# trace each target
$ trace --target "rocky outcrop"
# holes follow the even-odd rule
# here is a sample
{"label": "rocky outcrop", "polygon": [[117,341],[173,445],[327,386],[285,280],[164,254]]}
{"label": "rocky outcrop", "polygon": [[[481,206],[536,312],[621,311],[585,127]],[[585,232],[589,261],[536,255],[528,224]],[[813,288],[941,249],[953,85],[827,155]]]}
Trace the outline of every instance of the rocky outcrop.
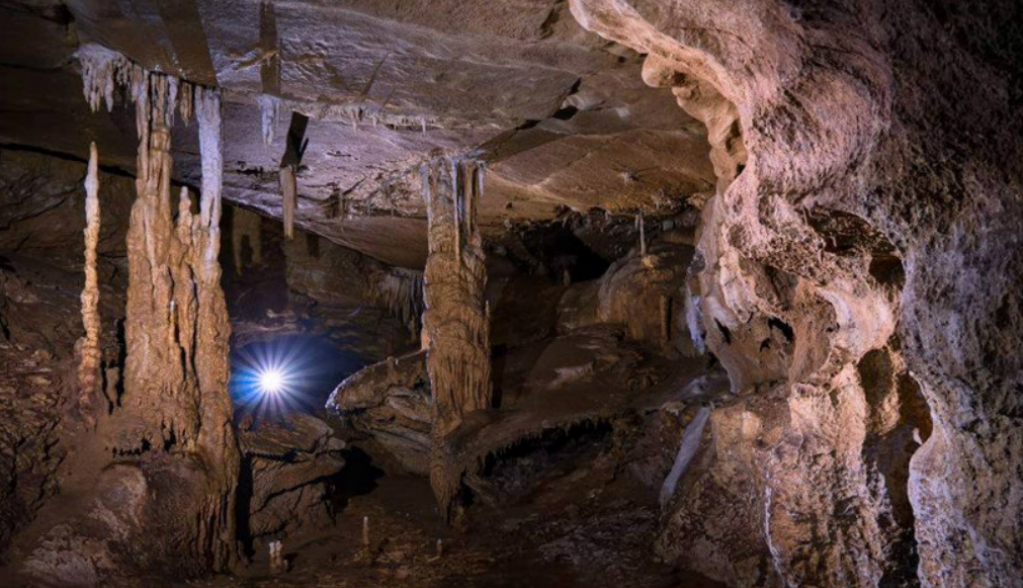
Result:
{"label": "rocky outcrop", "polygon": [[284,537],[300,532],[315,531],[330,526],[333,521],[329,503],[326,499],[328,480],[340,473],[345,463],[340,453],[345,447],[344,442],[333,437],[333,431],[326,423],[310,415],[294,412],[281,421],[258,421],[248,416],[239,426],[239,442],[245,461],[244,471],[250,478],[244,485],[242,495],[248,499],[248,526],[246,536],[255,542],[268,537]]}
{"label": "rocky outcrop", "polygon": [[567,333],[576,328],[598,324],[616,324],[624,327],[630,338],[667,349],[674,349],[687,355],[695,355],[701,352],[697,342],[702,346],[702,332],[698,329],[695,334],[690,329],[689,318],[700,301],[686,293],[685,277],[695,251],[688,245],[665,242],[659,242],[649,246],[644,254],[638,248],[612,263],[603,276],[598,280],[573,284],[564,290],[558,303],[556,315],[557,330]]}
{"label": "rocky outcrop", "polygon": [[343,422],[361,433],[369,435],[389,451],[396,460],[408,471],[422,475],[429,475],[430,434],[432,427],[432,402],[429,376],[426,365],[426,350],[399,357],[391,358],[365,368],[345,379],[332,393],[326,407],[340,416]]}
{"label": "rocky outcrop", "polygon": [[692,248],[668,244],[661,244],[634,255],[627,256],[615,262],[601,280],[597,295],[596,321],[602,323],[612,323],[624,325],[630,337],[634,339],[665,346],[677,343],[682,346],[682,340],[688,341],[689,335],[684,322],[686,303],[683,286],[685,271],[692,258]]}
{"label": "rocky outcrop", "polygon": [[[763,487],[752,486],[747,499],[765,503],[765,539],[776,574],[788,585],[869,586],[918,581],[906,564],[907,541],[919,550],[918,580],[925,586],[1020,586],[1023,545],[1023,511],[1011,496],[1023,459],[1016,395],[1021,371],[1018,291],[1023,276],[1010,251],[1018,250],[1020,227],[1018,128],[1007,99],[1019,74],[993,47],[1009,41],[1012,31],[984,19],[1008,8],[1001,5],[976,21],[949,6],[887,5],[869,0],[799,8],[776,2],[710,3],[671,7],[607,0],[572,0],[572,12],[584,27],[646,54],[644,80],[671,88],[682,108],[706,124],[719,190],[704,210],[695,265],[707,344],[728,370],[736,392],[776,392],[789,421],[766,448]],[[903,446],[886,465],[877,463],[875,447],[887,437],[871,425],[879,402],[856,368],[875,351],[889,348],[896,334],[908,369],[898,380],[918,382],[934,420],[934,432],[914,456],[909,477]],[[962,43],[963,32],[981,21],[991,40]],[[910,429],[919,415],[900,415],[895,428]],[[905,512],[907,485],[915,521]],[[744,585],[745,578],[720,576],[734,585]],[[985,88],[984,97],[965,93],[967,88]]]}

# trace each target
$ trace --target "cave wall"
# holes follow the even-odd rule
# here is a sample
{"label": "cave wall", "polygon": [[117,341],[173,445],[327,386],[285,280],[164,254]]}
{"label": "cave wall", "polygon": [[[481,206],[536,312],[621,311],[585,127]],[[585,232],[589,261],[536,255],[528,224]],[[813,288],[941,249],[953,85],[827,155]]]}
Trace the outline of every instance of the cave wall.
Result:
{"label": "cave wall", "polygon": [[[84,163],[35,152],[5,148],[0,151],[0,359],[0,477],[0,559],[5,561],[11,537],[31,521],[40,507],[59,490],[58,469],[68,450],[60,441],[76,420],[70,390],[78,390],[76,342],[81,333],[80,296],[84,282],[82,250],[86,215],[82,181],[87,171]],[[125,233],[135,186],[131,178],[99,172],[103,192],[100,231],[97,247],[103,365],[116,363],[119,355],[118,324],[123,319],[126,282]]]}
{"label": "cave wall", "polygon": [[[1023,463],[1019,408],[1021,341],[1019,292],[1023,271],[1017,262],[1021,224],[1019,123],[1020,69],[1010,56],[1020,44],[1018,5],[1002,1],[967,10],[950,3],[816,2],[666,3],[572,0],[572,12],[584,27],[647,55],[643,74],[648,83],[671,87],[681,107],[706,124],[719,192],[705,207],[694,266],[708,346],[727,368],[737,393],[776,394],[787,410],[776,418],[778,435],[754,438],[763,453],[749,498],[764,505],[765,546],[773,571],[758,575],[763,584],[869,586],[918,581],[905,564],[906,532],[919,555],[918,579],[924,586],[1019,586],[1023,580],[1023,510],[1015,497]],[[930,420],[913,410],[900,423],[917,429],[923,445],[892,477],[873,457],[880,432],[871,425],[879,400],[857,366],[878,349],[890,356],[899,380],[919,389],[930,409]],[[787,345],[763,345],[775,327],[789,333]],[[913,504],[911,520],[905,513],[906,489]]]}

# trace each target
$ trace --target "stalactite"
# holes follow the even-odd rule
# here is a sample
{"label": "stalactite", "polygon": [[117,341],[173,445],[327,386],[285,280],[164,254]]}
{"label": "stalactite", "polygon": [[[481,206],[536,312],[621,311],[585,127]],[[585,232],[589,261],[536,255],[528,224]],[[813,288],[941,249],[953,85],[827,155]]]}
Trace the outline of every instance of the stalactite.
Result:
{"label": "stalactite", "polygon": [[411,339],[415,341],[420,337],[420,327],[419,323],[423,310],[423,272],[401,268],[391,268],[381,279],[377,280],[374,290],[376,301],[389,311],[391,315],[397,318],[408,327]]}
{"label": "stalactite", "polygon": [[[139,142],[135,201],[132,207],[127,237],[129,278],[125,333],[127,347],[122,404],[115,412],[111,439],[115,455],[144,455],[153,448],[194,457],[181,463],[183,467],[199,467],[203,474],[195,487],[181,490],[199,501],[188,504],[192,513],[176,513],[173,519],[193,527],[173,531],[187,534],[193,541],[189,556],[217,570],[225,570],[236,560],[234,494],[241,461],[231,424],[232,406],[227,390],[230,326],[220,281],[221,271],[219,263],[222,171],[219,94],[163,74],[150,72],[109,51],[91,51],[82,70],[88,98],[100,89],[106,94],[115,80],[128,87],[135,106]],[[202,166],[202,189],[198,216],[192,214],[187,189],[180,193],[176,223],[171,208],[171,134],[175,109],[180,103],[183,120],[197,115]]]}
{"label": "stalactite", "polygon": [[259,95],[258,102],[260,108],[262,139],[264,145],[268,146],[273,144],[275,137],[276,128],[279,117],[280,105],[280,101],[277,97],[267,94]]}
{"label": "stalactite", "polygon": [[452,479],[447,468],[444,446],[448,437],[470,412],[490,408],[492,393],[488,312],[484,297],[486,282],[485,258],[480,234],[475,218],[483,183],[483,163],[472,161],[439,161],[423,168],[422,179],[428,217],[429,254],[424,275],[424,294],[426,310],[423,314],[423,329],[428,335],[427,362],[433,397],[431,481],[438,503],[446,516],[450,516],[450,506],[458,487],[458,479]]}
{"label": "stalactite", "polygon": [[124,76],[130,75],[131,65],[123,56],[97,44],[84,44],[76,53],[82,68],[83,90],[85,98],[93,113],[99,110],[100,104],[105,103],[108,111],[112,111],[114,103],[114,93],[117,82],[124,83],[128,81]]}
{"label": "stalactite", "polygon": [[294,236],[294,219],[297,200],[297,185],[294,166],[289,165],[285,165],[280,168],[280,181],[283,201],[282,206],[282,213],[285,237],[291,240]]}
{"label": "stalactite", "polygon": [[85,205],[86,219],[86,227],[84,231],[85,251],[85,283],[81,297],[83,325],[86,333],[81,345],[81,362],[79,368],[80,391],[79,396],[79,412],[91,421],[93,400],[100,374],[101,351],[99,340],[101,326],[98,307],[99,293],[97,270],[97,248],[100,235],[100,218],[98,162],[97,145],[93,142],[90,146],[90,155],[85,183],[86,197]]}
{"label": "stalactite", "polygon": [[704,428],[713,409],[706,407],[701,407],[694,419],[685,428],[682,442],[672,468],[662,487],[659,497],[659,501],[662,507],[667,504],[675,492],[678,483],[695,456],[701,440]]}

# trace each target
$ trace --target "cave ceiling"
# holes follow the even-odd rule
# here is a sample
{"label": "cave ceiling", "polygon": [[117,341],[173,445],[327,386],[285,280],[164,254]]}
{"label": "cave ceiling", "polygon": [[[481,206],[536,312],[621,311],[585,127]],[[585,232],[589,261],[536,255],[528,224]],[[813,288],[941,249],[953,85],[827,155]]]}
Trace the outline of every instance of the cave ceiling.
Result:
{"label": "cave ceiling", "polygon": [[[293,111],[309,117],[300,169],[297,226],[389,263],[421,268],[426,253],[425,216],[418,171],[424,163],[441,156],[482,158],[488,164],[480,222],[489,240],[521,222],[552,220],[567,211],[676,213],[692,196],[712,192],[714,179],[702,126],[679,109],[668,90],[647,88],[640,79],[641,56],[579,28],[561,0],[386,0],[260,2],[253,0],[69,0],[64,3],[31,0],[0,4],[0,18],[14,24],[0,40],[0,143],[85,159],[90,141],[97,141],[106,168],[133,173],[136,147],[133,113],[122,99],[111,112],[91,113],[83,97],[77,49],[94,42],[122,53],[145,67],[220,88],[224,97],[225,198],[270,217],[282,217],[278,172]],[[177,124],[174,139],[175,180],[194,186],[199,184],[200,166],[195,128]],[[264,144],[260,99],[272,95],[280,103],[271,144]]]}

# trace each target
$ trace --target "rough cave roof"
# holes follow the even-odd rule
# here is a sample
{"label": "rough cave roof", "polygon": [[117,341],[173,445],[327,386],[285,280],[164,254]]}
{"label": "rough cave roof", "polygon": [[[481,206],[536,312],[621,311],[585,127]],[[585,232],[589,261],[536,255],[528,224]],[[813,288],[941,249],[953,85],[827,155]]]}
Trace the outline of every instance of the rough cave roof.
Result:
{"label": "rough cave roof", "polygon": [[[297,225],[389,263],[418,268],[425,257],[425,212],[419,192],[418,167],[435,157],[475,154],[489,162],[481,222],[488,235],[501,232],[509,221],[550,220],[564,210],[676,212],[691,194],[711,191],[714,179],[702,126],[681,112],[668,90],[647,88],[641,81],[639,56],[579,28],[562,0],[301,0],[267,3],[254,0],[132,0],[113,3],[100,0],[20,0],[0,7],[0,16],[7,24],[0,46],[0,142],[84,159],[90,139],[97,141],[105,166],[132,171],[136,144],[133,114],[121,103],[111,112],[90,113],[83,96],[75,50],[88,41],[119,51],[148,68],[221,88],[225,96],[225,197],[236,203],[279,218],[281,201],[277,175],[292,110],[309,116],[308,145],[300,169]],[[175,132],[175,178],[198,186],[199,166],[195,130],[178,127]],[[272,144],[263,145],[259,98],[272,94],[281,101]]]}

